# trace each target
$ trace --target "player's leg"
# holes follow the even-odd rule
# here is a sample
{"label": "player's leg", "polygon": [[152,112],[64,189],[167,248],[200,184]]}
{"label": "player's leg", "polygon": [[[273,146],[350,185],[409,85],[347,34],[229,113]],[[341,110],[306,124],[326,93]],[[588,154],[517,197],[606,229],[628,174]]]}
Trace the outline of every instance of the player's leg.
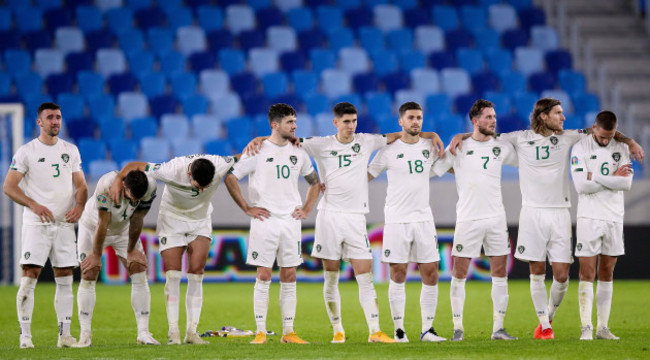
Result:
{"label": "player's leg", "polygon": [[408,263],[390,263],[390,280],[388,292],[389,302],[392,317],[394,325],[394,339],[398,342],[408,342],[408,338],[404,330],[404,321],[406,298],[405,285]]}
{"label": "player's leg", "polygon": [[350,262],[353,268],[359,291],[359,300],[364,313],[369,331],[369,342],[375,342],[392,343],[396,341],[392,338],[388,337],[385,333],[381,331],[379,324],[379,312],[376,291],[375,291],[372,272],[372,260],[366,259],[352,259],[351,257]]}
{"label": "player's leg", "polygon": [[438,276],[439,261],[434,262],[420,263],[418,265],[422,281],[422,285],[420,297],[421,315],[421,333],[420,340],[423,341],[432,342],[447,341],[444,337],[439,336],[435,330],[433,324],[434,323],[438,299]]}
{"label": "player's leg", "polygon": [[256,338],[250,343],[255,344],[261,344],[266,343],[266,335],[267,331],[266,324],[269,302],[269,292],[272,276],[272,267],[257,266],[257,271],[256,282],[254,286],[253,304],[254,306],[254,314],[256,325]]}
{"label": "player's leg", "polygon": [[597,314],[597,328],[596,339],[618,340],[619,338],[613,334],[611,332],[608,327],[608,322],[610,314],[613,291],[613,274],[617,258],[616,256],[600,255],[598,269],[598,283],[596,292]]}
{"label": "player's leg", "polygon": [[593,340],[593,335],[592,314],[594,297],[593,284],[596,274],[597,256],[578,256],[580,266],[579,271],[579,286],[578,290],[579,312],[581,323],[581,335],[580,340]]}
{"label": "player's leg", "polygon": [[409,342],[408,338],[405,332],[404,322],[406,298],[405,285],[409,260],[414,237],[414,224],[401,224],[389,223],[384,226],[382,249],[382,263],[390,263],[390,279],[388,293],[389,304],[394,325],[394,339],[398,342]]}
{"label": "player's leg", "polygon": [[534,338],[541,339],[543,332],[551,328],[551,324],[548,316],[547,293],[545,283],[546,263],[541,261],[529,261],[530,279],[530,288],[531,296],[535,311],[539,320],[539,324],[534,333]]}
{"label": "player's leg", "polygon": [[[96,302],[96,284],[101,267],[89,268],[82,272],[77,294],[77,304],[80,328],[80,336],[76,347],[87,347],[91,346],[92,340],[92,319]],[[79,225],[77,247],[80,262],[83,262],[86,258],[93,250],[94,231],[80,223]]]}
{"label": "player's leg", "polygon": [[568,290],[569,282],[569,275],[570,263],[552,262],[551,264],[553,272],[553,281],[549,293],[548,309],[549,321],[552,321]]}
{"label": "player's leg", "polygon": [[280,268],[280,294],[279,298],[281,313],[283,324],[282,343],[301,344],[308,344],[308,342],[300,338],[294,329],[294,322],[296,314],[297,297],[296,276],[296,269],[302,262],[301,222],[291,217],[278,218],[276,229],[280,230],[277,252],[277,263]]}
{"label": "player's leg", "polygon": [[[180,282],[182,273],[181,269],[182,265],[182,257],[185,250],[184,246],[172,247],[162,249],[160,252],[166,270],[165,275],[165,285],[164,290],[166,311],[168,322],[168,345],[179,345],[181,342],[180,338],[179,321]],[[170,238],[162,237],[166,242],[170,242]]]}
{"label": "player's leg", "polygon": [[186,313],[187,325],[184,343],[201,344],[208,344],[208,342],[201,339],[197,332],[197,329],[201,314],[203,298],[203,291],[202,287],[203,275],[209,251],[211,239],[205,236],[198,236],[188,244],[187,252],[188,262],[188,274],[187,272],[188,284],[186,294]]}
{"label": "player's leg", "polygon": [[453,320],[453,328],[454,332],[451,341],[460,341],[464,340],[463,314],[465,298],[465,286],[469,265],[472,258],[453,256],[452,277],[450,288],[450,298]]}
{"label": "player's leg", "polygon": [[572,230],[571,217],[568,209],[554,209],[549,212],[548,218],[551,222],[548,225],[551,234],[548,251],[548,257],[553,269],[553,282],[550,289],[548,308],[549,321],[553,320],[555,314],[567,292],[569,284],[569,272],[570,266],[573,261],[572,252]]}
{"label": "player's leg", "polygon": [[76,236],[74,230],[74,224],[69,224],[58,224],[50,230],[54,231],[52,234],[53,244],[50,253],[50,259],[54,272],[56,287],[54,303],[60,329],[57,347],[69,347],[74,346],[78,343],[75,338],[70,335],[70,328],[73,311],[74,297],[72,288],[73,280],[73,270],[78,264],[76,240]]}
{"label": "player's leg", "polygon": [[31,329],[31,325],[34,307],[34,290],[42,268],[41,266],[24,264],[22,267],[22,276],[16,299],[18,319],[20,327],[20,348],[33,348]]}
{"label": "player's leg", "polygon": [[505,331],[504,322],[509,300],[507,274],[507,255],[500,256],[492,256],[489,258],[492,278],[492,285],[491,294],[493,305],[493,330],[491,338],[494,340],[516,340],[517,338],[510,335]]}

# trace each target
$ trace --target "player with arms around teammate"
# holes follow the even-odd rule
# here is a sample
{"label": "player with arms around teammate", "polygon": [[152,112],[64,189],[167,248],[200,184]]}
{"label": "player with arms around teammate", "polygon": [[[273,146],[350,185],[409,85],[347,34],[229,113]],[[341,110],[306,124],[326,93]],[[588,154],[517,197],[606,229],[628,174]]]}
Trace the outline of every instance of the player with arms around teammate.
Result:
{"label": "player with arms around teammate", "polygon": [[[43,266],[49,257],[53,268],[56,283],[55,308],[59,329],[58,347],[71,347],[77,342],[69,333],[74,301],[72,289],[73,275],[73,268],[78,265],[76,254],[76,244],[74,225],[81,217],[87,196],[87,188],[81,165],[81,158],[76,146],[58,137],[62,122],[61,108],[55,103],[42,103],[37,110],[37,123],[40,128],[40,134],[37,138],[20,147],[15,154],[4,184],[4,192],[17,204],[24,206],[21,248],[22,255],[20,263],[22,267],[22,276],[17,295],[17,310],[20,327],[20,348],[33,348],[31,325],[34,306],[34,290]],[[18,185],[22,182],[22,188]]]}
{"label": "player with arms around teammate", "polygon": [[596,292],[597,322],[596,339],[619,340],[608,328],[608,323],[611,306],[613,289],[613,272],[618,257],[624,254],[623,224],[624,210],[624,192],[631,188],[633,177],[628,146],[614,139],[617,126],[617,120],[615,114],[609,111],[602,111],[596,116],[595,123],[592,127],[592,135],[580,141],[573,147],[571,157],[571,173],[575,187],[579,194],[577,214],[577,241],[575,255],[579,258],[580,270],[580,279],[578,292],[580,313],[582,325],[581,340],[593,340],[592,316],[593,300],[593,282],[598,271],[598,284]]}
{"label": "player with arms around teammate", "polygon": [[510,253],[510,245],[501,188],[502,165],[517,165],[517,156],[513,144],[495,137],[497,118],[493,104],[485,100],[477,100],[468,113],[474,128],[471,136],[463,141],[462,149],[453,154],[447,149],[445,156],[434,165],[434,171],[441,176],[452,168],[455,176],[459,199],[456,207],[457,215],[452,253],[453,261],[450,295],[454,327],[452,341],[460,341],[464,340],[463,313],[465,298],[465,284],[471,259],[480,256],[482,246],[489,259],[492,278],[493,324],[492,340],[517,340],[507,333],[503,325],[508,303],[507,258]]}
{"label": "player with arms around teammate", "polygon": [[409,261],[417,263],[422,279],[420,300],[422,323],[420,341],[445,341],[446,339],[437,335],[432,325],[435,317],[438,295],[438,267],[440,258],[438,250],[437,236],[429,201],[429,182],[432,166],[438,157],[430,141],[419,138],[423,120],[423,112],[421,106],[414,102],[407,102],[399,108],[399,123],[402,128],[402,135],[400,139],[382,148],[373,159],[368,168],[368,179],[372,180],[386,170],[388,183],[385,209],[385,221],[382,251],[382,262],[390,264],[389,300],[394,326],[394,339],[398,342],[408,342],[408,338],[404,330],[405,305],[406,301],[405,285]]}
{"label": "player with arms around teammate", "polygon": [[150,292],[146,274],[147,262],[140,239],[144,218],[148,212],[156,195],[156,180],[140,171],[134,170],[129,172],[123,180],[124,186],[124,195],[120,203],[114,203],[110,198],[110,188],[117,175],[116,171],[105,174],[99,179],[93,196],[88,199],[79,225],[78,252],[82,270],[82,279],[78,289],[77,300],[81,333],[77,347],[87,347],[91,345],[92,339],[91,323],[96,300],[96,282],[102,265],[101,258],[104,248],[111,245],[128,272],[132,282],[131,302],[135,315],[137,326],[137,344],[160,345],[149,332],[150,300]]}
{"label": "player with arms around teammate", "polygon": [[[266,342],[266,321],[273,264],[276,259],[280,270],[280,305],[283,322],[283,330],[282,343],[307,344],[296,333],[293,327],[297,304],[296,285],[296,267],[302,263],[301,228],[301,220],[307,217],[315,204],[319,194],[320,184],[307,153],[301,148],[294,146],[288,142],[295,136],[296,124],[296,112],[290,105],[280,103],[270,106],[268,117],[272,132],[270,137],[263,142],[259,153],[255,156],[246,155],[234,166],[224,181],[234,201],[251,219],[250,234],[246,263],[257,267],[257,275],[254,290],[254,313],[257,327],[256,336],[251,344],[262,344]],[[309,184],[305,203],[303,206],[298,188],[298,175],[303,176]],[[249,175],[249,195],[250,205],[242,195],[238,180]]]}
{"label": "player with arms around teammate", "polygon": [[168,336],[168,345],[180,344],[179,310],[180,286],[183,254],[187,252],[188,258],[186,304],[186,334],[183,342],[191,344],[208,344],[197,334],[197,327],[200,319],[203,297],[202,287],[203,275],[212,235],[212,221],[211,216],[213,209],[211,200],[222,178],[236,161],[237,157],[210,155],[191,155],[176,158],[161,164],[134,162],[127,164],[116,177],[111,188],[111,200],[118,202],[123,189],[123,178],[132,170],[139,170],[165,184],[158,215],[156,232],[160,242],[160,251],[166,272],[165,297],[169,329]]}
{"label": "player with arms around teammate", "polygon": [[[569,182],[569,149],[577,142],[587,136],[588,130],[563,130],[563,123],[565,119],[560,101],[552,98],[542,98],[536,102],[531,117],[531,129],[503,134],[499,136],[514,145],[518,155],[520,186],[522,197],[522,207],[520,215],[518,237],[515,255],[518,260],[529,262],[531,295],[539,323],[534,333],[535,339],[554,339],[554,334],[550,324],[568,289],[569,269],[572,262],[571,246],[571,230]],[[629,145],[633,156],[643,159],[643,149],[633,140],[617,132],[616,139]],[[552,264],[553,280],[547,304],[545,281],[546,259]],[[453,142],[451,148],[455,147]]]}

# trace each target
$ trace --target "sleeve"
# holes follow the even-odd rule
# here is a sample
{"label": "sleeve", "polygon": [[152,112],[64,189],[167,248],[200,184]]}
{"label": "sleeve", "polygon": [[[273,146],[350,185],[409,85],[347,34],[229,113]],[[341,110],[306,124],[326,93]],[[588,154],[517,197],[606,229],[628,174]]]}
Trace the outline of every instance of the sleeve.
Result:
{"label": "sleeve", "polygon": [[588,135],[588,130],[586,129],[573,129],[569,130],[565,130],[564,133],[569,139],[570,144],[573,145],[584,138]]}
{"label": "sleeve", "polygon": [[206,158],[210,160],[215,166],[216,174],[219,178],[221,178],[226,175],[237,161],[236,157],[232,156],[207,155]]}
{"label": "sleeve", "polygon": [[82,170],[82,161],[78,147],[74,146],[73,147],[73,154],[74,152],[72,167],[72,172],[81,172]]}
{"label": "sleeve", "polygon": [[505,145],[506,151],[506,155],[504,159],[504,165],[509,165],[514,167],[518,167],[518,155],[516,151],[514,146],[510,143],[506,143]]}
{"label": "sleeve", "polygon": [[114,204],[109,195],[108,196],[109,192],[112,181],[109,181],[109,176],[104,175],[100,179],[97,184],[96,189],[94,195],[98,211],[110,211],[111,208],[113,208]]}
{"label": "sleeve", "polygon": [[431,176],[437,175],[438,176],[443,176],[453,165],[454,159],[455,161],[455,156],[451,153],[448,146],[445,151],[444,155],[436,161],[431,169]]}
{"label": "sleeve", "polygon": [[308,137],[306,138],[299,138],[299,142],[302,147],[310,156],[314,157],[318,154],[319,150],[322,146],[324,137]]}
{"label": "sleeve", "polygon": [[145,209],[150,209],[154,200],[157,196],[157,185],[155,180],[153,177],[147,176],[148,180],[148,187],[147,191],[144,196],[139,203],[137,208],[138,210]]}
{"label": "sleeve", "polygon": [[[230,171],[238,180],[240,180],[251,173],[255,171],[257,160],[256,156],[250,156],[245,154],[241,158],[237,163],[233,165]],[[258,154],[257,156],[262,156]]]}
{"label": "sleeve", "polygon": [[497,135],[498,139],[500,139],[506,141],[510,143],[515,147],[516,147],[517,141],[519,137],[519,135],[523,132],[519,131],[512,131],[514,132],[505,133],[501,133]]}
{"label": "sleeve", "polygon": [[24,147],[20,147],[15,154],[13,158],[10,166],[10,170],[15,170],[23,174],[27,173],[29,168],[28,164],[29,164],[27,156],[24,150],[23,151]]}
{"label": "sleeve", "polygon": [[371,162],[368,167],[368,173],[374,177],[378,176],[384,171],[385,171],[387,166],[385,153],[388,148],[384,147],[378,152]]}
{"label": "sleeve", "polygon": [[373,152],[386,146],[387,144],[387,139],[385,135],[379,134],[369,134],[363,133],[362,136],[364,137],[364,141],[367,141]]}
{"label": "sleeve", "polygon": [[145,167],[145,174],[152,176],[154,179],[159,180],[166,183],[172,181],[176,178],[177,170],[186,166],[185,162],[182,157],[178,157],[164,163],[148,163]]}
{"label": "sleeve", "polygon": [[306,151],[302,150],[300,153],[300,155],[302,159],[302,164],[300,170],[300,172],[303,177],[308,175],[314,172],[314,169],[310,158]]}
{"label": "sleeve", "polygon": [[[606,176],[601,174],[600,171],[595,171],[592,175],[592,179],[599,184],[607,188],[612,190],[625,191],[629,191],[631,187],[633,180],[633,173],[629,176],[624,177],[620,176],[613,176],[613,172]],[[631,162],[629,154],[629,149],[626,145],[622,153],[622,157],[619,164],[630,164]]]}
{"label": "sleeve", "polygon": [[581,145],[577,143],[573,148],[571,153],[570,170],[574,185],[578,194],[590,194],[602,191],[606,188],[593,180],[594,175],[592,172],[592,180],[587,180],[589,170],[586,166],[586,157]]}

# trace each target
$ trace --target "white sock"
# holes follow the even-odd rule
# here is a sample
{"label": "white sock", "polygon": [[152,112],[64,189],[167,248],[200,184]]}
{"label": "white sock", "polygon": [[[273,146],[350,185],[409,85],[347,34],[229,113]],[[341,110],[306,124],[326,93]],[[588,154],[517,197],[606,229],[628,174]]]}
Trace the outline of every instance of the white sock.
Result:
{"label": "white sock", "polygon": [[544,280],[545,280],[545,275],[538,275],[530,274],[530,290],[533,303],[535,310],[543,330],[551,327],[549,320],[547,302],[547,293]]}
{"label": "white sock", "polygon": [[173,270],[168,270],[166,273],[166,281],[164,290],[169,330],[169,333],[179,333],[179,305],[180,289],[181,271]]}
{"label": "white sock", "polygon": [[196,333],[201,314],[203,297],[202,286],[203,274],[197,274],[187,273],[188,283],[186,294],[186,303],[187,333]]}
{"label": "white sock", "polygon": [[361,274],[355,276],[359,287],[359,300],[365,315],[370,335],[380,331],[377,297],[373,282],[373,276],[371,272]]}
{"label": "white sock", "polygon": [[254,288],[254,312],[256,324],[257,326],[256,333],[262,331],[260,332],[266,333],[266,319],[268,310],[269,300],[269,289],[271,281],[263,281],[257,278]]}
{"label": "white sock", "polygon": [[22,276],[16,299],[18,319],[19,320],[21,335],[31,336],[31,325],[34,306],[34,290],[38,279]]}
{"label": "white sock", "polygon": [[397,283],[390,279],[388,293],[390,308],[395,330],[400,329],[404,329],[404,317],[406,298],[405,287],[405,283]]}
{"label": "white sock", "polygon": [[548,312],[549,320],[552,321],[556,312],[560,305],[568,289],[569,283],[568,279],[562,283],[554,279],[550,289],[550,293],[548,307]]}
{"label": "white sock", "polygon": [[466,279],[462,279],[458,278],[452,276],[450,288],[450,299],[452,311],[453,321],[453,326],[454,330],[464,330],[463,325],[463,313],[465,298],[465,285]]}
{"label": "white sock", "polygon": [[77,301],[80,329],[80,333],[91,332],[91,327],[93,314],[96,301],[96,280],[89,280],[81,279],[78,289]]}
{"label": "white sock", "polygon": [[141,272],[131,275],[131,281],[132,285],[131,294],[131,303],[135,315],[138,332],[148,332],[149,330],[150,304],[151,296],[146,274],[146,272]]}
{"label": "white sock", "polygon": [[324,271],[324,281],[323,294],[326,306],[326,308],[334,333],[340,332],[344,332],[342,325],[341,314],[341,306],[340,308],[341,301],[338,287],[339,277],[339,271]]}
{"label": "white sock", "polygon": [[579,303],[579,311],[582,327],[592,326],[592,322],[593,298],[594,297],[593,290],[593,282],[585,281],[579,281],[578,297]]}
{"label": "white sock", "polygon": [[608,322],[610,314],[612,300],[613,290],[613,281],[600,281],[599,279],[597,286],[596,294],[597,312],[597,323],[598,329],[605,327],[608,327]]}
{"label": "white sock", "polygon": [[438,285],[430,285],[422,284],[420,299],[421,312],[422,324],[422,333],[427,332],[431,326],[432,328],[437,306],[438,294]]}
{"label": "white sock", "polygon": [[280,305],[283,324],[283,335],[289,334],[294,331],[293,327],[296,310],[297,298],[296,282],[280,282]]}
{"label": "white sock", "polygon": [[74,298],[72,290],[73,276],[69,275],[70,276],[55,277],[56,287],[55,295],[54,299],[55,311],[57,315],[57,320],[59,324],[59,336],[70,336],[70,327],[73,310],[73,306]]}
{"label": "white sock", "polygon": [[491,293],[493,305],[493,332],[495,332],[503,328],[504,328],[504,321],[508,304],[509,297],[508,294],[508,286],[507,277],[492,277],[492,286]]}

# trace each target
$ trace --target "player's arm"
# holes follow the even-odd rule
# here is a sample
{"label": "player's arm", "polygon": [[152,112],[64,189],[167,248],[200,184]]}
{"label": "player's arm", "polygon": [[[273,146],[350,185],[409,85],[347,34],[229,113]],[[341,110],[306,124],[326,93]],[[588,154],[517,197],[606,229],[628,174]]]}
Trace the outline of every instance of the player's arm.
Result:
{"label": "player's arm", "polygon": [[109,193],[111,200],[117,204],[119,204],[123,195],[124,186],[123,184],[123,180],[130,171],[134,170],[138,170],[144,172],[146,168],[147,162],[131,162],[126,164],[121,171],[119,171],[110,188],[110,192]]}
{"label": "player's arm", "polygon": [[442,157],[438,158],[433,164],[430,171],[430,177],[436,176],[436,175],[441,177],[447,172],[454,173],[453,165],[454,163],[455,155],[452,155],[451,150],[451,143],[445,151]]}
{"label": "player's arm", "polygon": [[20,205],[27,207],[33,211],[40,218],[41,222],[54,222],[54,217],[51,211],[46,207],[39,204],[34,200],[25,194],[23,190],[18,186],[24,176],[22,172],[15,170],[9,170],[5,179],[3,187],[4,193],[15,202]]}
{"label": "player's arm", "polygon": [[261,148],[262,144],[264,140],[268,139],[269,136],[260,136],[262,137],[257,137],[251,140],[246,146],[243,150],[242,153],[252,156],[258,154]]}
{"label": "player's arm", "polygon": [[66,222],[72,223],[76,223],[82,215],[84,208],[88,195],[87,185],[85,179],[84,175],[82,171],[72,172],[72,178],[75,189],[75,206],[65,214]]}
{"label": "player's arm", "polygon": [[612,190],[616,190],[629,191],[631,187],[633,179],[633,172],[631,164],[626,164],[619,167],[613,174],[609,175],[604,175],[598,171],[594,172],[592,176],[593,181],[607,188]]}
{"label": "player's arm", "polygon": [[463,141],[471,136],[471,133],[462,133],[454,136],[451,141],[449,147],[451,154],[456,155],[456,149],[461,150],[462,148],[462,143]]}
{"label": "player's arm", "polygon": [[614,140],[627,144],[629,148],[631,158],[634,160],[641,161],[644,159],[644,151],[642,147],[633,139],[628,137],[621,132],[617,131],[614,136]]}
{"label": "player's arm", "polygon": [[237,177],[230,172],[225,176],[224,182],[227,188],[230,195],[235,203],[243,210],[246,215],[253,217],[262,221],[266,218],[270,217],[270,212],[266,209],[258,207],[251,207],[241,193],[241,189],[239,185]]}
{"label": "player's arm", "polygon": [[308,217],[316,202],[318,198],[320,190],[320,182],[316,171],[312,172],[304,177],[310,186],[308,190],[305,202],[301,208],[297,208],[291,215],[296,219],[303,219]]}
{"label": "player's arm", "polygon": [[592,174],[586,166],[586,160],[587,156],[584,153],[580,144],[574,146],[571,152],[571,164],[570,168],[571,176],[573,180],[574,186],[579,194],[590,194],[606,190],[603,186],[592,179]]}
{"label": "player's arm", "polygon": [[129,226],[129,238],[127,248],[127,257],[126,261],[129,274],[138,273],[146,270],[147,264],[147,260],[145,254],[135,249],[135,246],[140,237],[142,230],[145,217],[149,210],[149,208],[145,208],[143,209],[138,209],[131,215]]}
{"label": "player's arm", "polygon": [[100,269],[102,265],[101,260],[107,229],[111,220],[111,212],[100,209],[98,211],[98,221],[93,242],[93,248],[91,253],[87,254],[86,258],[82,261],[81,266],[82,273],[96,269]]}

